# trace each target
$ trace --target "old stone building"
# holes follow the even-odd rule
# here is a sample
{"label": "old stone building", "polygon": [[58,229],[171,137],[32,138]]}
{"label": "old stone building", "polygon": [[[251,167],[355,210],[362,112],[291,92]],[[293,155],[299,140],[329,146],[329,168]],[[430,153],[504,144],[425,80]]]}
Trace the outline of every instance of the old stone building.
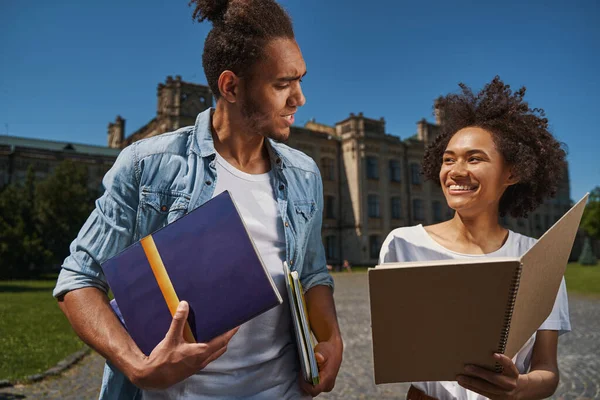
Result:
{"label": "old stone building", "polygon": [[119,153],[119,149],[84,144],[25,138],[12,136],[0,135],[0,189],[8,184],[24,182],[29,166],[33,166],[36,179],[41,180],[51,173],[56,166],[63,160],[68,159],[86,165],[88,172],[88,180],[90,188],[101,191],[101,181],[105,173],[110,169]]}
{"label": "old stone building", "polygon": [[157,109],[155,118],[129,136],[125,138],[125,119],[118,115],[114,123],[109,123],[108,130],[108,146],[112,148],[123,148],[137,140],[171,131],[194,124],[197,114],[213,105],[213,99],[210,89],[206,86],[184,82],[179,75],[173,79],[170,75],[164,84],[159,84],[157,90]]}
{"label": "old stone building", "polygon": [[[385,120],[369,118],[358,112],[332,126],[310,121],[302,127],[293,126],[288,144],[304,152],[314,159],[320,168],[324,187],[323,238],[329,263],[338,264],[346,258],[353,264],[370,265],[376,264],[381,243],[392,229],[403,226],[441,222],[452,216],[440,188],[429,181],[424,181],[421,171],[421,162],[425,147],[437,135],[441,116],[437,116],[434,124],[423,119],[417,122],[415,134],[403,140],[398,136],[386,133]],[[185,82],[178,75],[175,79],[168,77],[165,83],[158,85],[156,117],[129,136],[125,138],[125,120],[119,116],[108,127],[108,146],[114,148],[123,148],[134,141],[194,124],[197,114],[214,104],[208,86]],[[527,219],[504,218],[502,222],[508,228],[537,238],[570,208],[570,191],[568,173],[566,173],[557,196],[540,207]]]}

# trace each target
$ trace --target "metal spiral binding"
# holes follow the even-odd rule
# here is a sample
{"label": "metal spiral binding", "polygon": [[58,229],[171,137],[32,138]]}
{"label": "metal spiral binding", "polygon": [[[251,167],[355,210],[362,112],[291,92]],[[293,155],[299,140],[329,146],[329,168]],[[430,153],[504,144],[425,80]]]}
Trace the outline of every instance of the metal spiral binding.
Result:
{"label": "metal spiral binding", "polygon": [[[522,262],[517,269],[514,277],[509,289],[509,298],[505,315],[503,327],[501,332],[500,341],[498,346],[497,353],[504,354],[506,347],[515,304],[518,290],[519,286],[522,269]],[[496,361],[495,366],[495,372],[502,373],[503,369],[502,365]]]}

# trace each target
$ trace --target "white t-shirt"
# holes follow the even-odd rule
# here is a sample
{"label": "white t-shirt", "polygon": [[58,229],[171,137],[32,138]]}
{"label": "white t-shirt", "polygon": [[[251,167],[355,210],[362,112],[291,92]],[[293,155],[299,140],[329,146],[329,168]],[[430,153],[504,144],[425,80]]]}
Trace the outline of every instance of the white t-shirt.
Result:
{"label": "white t-shirt", "polygon": [[[422,225],[398,228],[391,232],[383,243],[378,263],[395,262],[407,262],[452,259],[488,257],[521,257],[537,240],[514,232],[509,230],[508,238],[501,248],[491,253],[478,255],[457,253],[444,247],[433,239],[427,232]],[[480,400],[486,398],[480,394],[467,390],[454,381],[445,381],[441,382],[421,382],[412,384],[427,394],[442,400]],[[564,278],[560,286],[554,306],[551,313],[538,330],[554,330],[559,331],[559,335],[571,330],[569,317],[567,293]],[[536,335],[534,334],[512,360],[521,374],[529,371],[532,353]]]}
{"label": "white t-shirt", "polygon": [[260,174],[248,174],[236,169],[217,153],[216,158],[217,179],[213,197],[226,190],[230,192],[256,246],[263,262],[274,281],[284,301],[281,305],[274,308],[244,324],[231,340],[225,353],[198,373],[165,391],[157,392],[149,391],[144,393],[144,399],[199,399],[203,400],[214,399],[312,399],[301,391],[298,381],[299,365],[295,341],[292,335],[290,310],[283,272],[283,262],[285,258],[285,240],[283,222],[279,212],[270,173]]}

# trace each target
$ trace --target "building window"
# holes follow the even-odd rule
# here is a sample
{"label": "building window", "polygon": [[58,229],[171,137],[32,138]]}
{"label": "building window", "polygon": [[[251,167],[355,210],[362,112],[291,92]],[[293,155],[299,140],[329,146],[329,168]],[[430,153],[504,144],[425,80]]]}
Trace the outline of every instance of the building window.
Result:
{"label": "building window", "polygon": [[331,158],[322,158],[321,162],[323,179],[326,180],[335,180],[335,175],[334,160]]}
{"label": "building window", "polygon": [[330,236],[326,236],[325,240],[326,258],[329,259],[336,259],[338,258],[337,251],[337,243],[336,236],[332,235],[328,235]]}
{"label": "building window", "polygon": [[423,221],[424,219],[424,214],[423,201],[420,199],[413,199],[413,205],[414,219],[417,221]]}
{"label": "building window", "polygon": [[371,218],[379,218],[380,216],[380,210],[379,197],[378,195],[370,194],[372,195],[368,195],[368,216]]}
{"label": "building window", "polygon": [[434,222],[440,222],[443,220],[442,215],[442,207],[440,202],[438,201],[433,201],[432,206],[432,207]]}
{"label": "building window", "polygon": [[335,211],[334,213],[335,207],[335,200],[334,196],[328,195],[326,196],[325,197],[325,218],[329,218],[331,219],[335,218]]}
{"label": "building window", "polygon": [[369,237],[369,248],[370,258],[373,259],[378,259],[380,251],[381,244],[380,243],[379,236],[377,235],[372,235],[370,236]]}
{"label": "building window", "polygon": [[391,200],[391,211],[392,219],[398,219],[402,218],[401,202],[401,198],[399,197],[392,197]]}
{"label": "building window", "polygon": [[401,182],[401,171],[400,162],[397,160],[390,160],[389,163],[389,171],[390,181],[393,182]]}
{"label": "building window", "polygon": [[375,157],[369,156],[366,158],[367,172],[367,178],[370,179],[379,179],[378,162],[377,158]]}
{"label": "building window", "polygon": [[421,184],[421,169],[419,164],[417,163],[412,163],[410,167],[411,173],[411,182],[413,185],[417,185]]}

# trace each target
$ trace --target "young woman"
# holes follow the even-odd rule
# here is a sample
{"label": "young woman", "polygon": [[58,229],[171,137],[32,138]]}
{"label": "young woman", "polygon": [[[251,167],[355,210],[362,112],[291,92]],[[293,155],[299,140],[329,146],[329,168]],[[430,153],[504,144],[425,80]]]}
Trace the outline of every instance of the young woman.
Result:
{"label": "young woman", "polygon": [[[441,132],[425,152],[423,170],[426,177],[439,183],[449,206],[456,212],[451,220],[438,224],[425,227],[421,225],[396,229],[389,234],[381,249],[380,263],[431,260],[431,254],[439,254],[441,258],[462,258],[520,256],[535,243],[535,239],[510,231],[500,225],[498,217],[508,214],[517,217],[524,217],[542,203],[545,198],[555,194],[562,172],[566,170],[565,155],[560,143],[548,132],[548,122],[541,109],[531,109],[523,99],[525,87],[514,93],[497,77],[476,95],[465,85],[461,83],[462,93],[441,97],[435,105],[442,117]],[[493,355],[504,367],[504,373],[495,373],[476,366],[465,366],[464,372],[451,382],[422,382],[413,384],[408,396],[411,400],[420,399],[530,399],[545,398],[553,394],[559,381],[557,361],[557,347],[558,335],[570,330],[566,289],[563,279],[552,313],[513,359],[500,354]]]}

